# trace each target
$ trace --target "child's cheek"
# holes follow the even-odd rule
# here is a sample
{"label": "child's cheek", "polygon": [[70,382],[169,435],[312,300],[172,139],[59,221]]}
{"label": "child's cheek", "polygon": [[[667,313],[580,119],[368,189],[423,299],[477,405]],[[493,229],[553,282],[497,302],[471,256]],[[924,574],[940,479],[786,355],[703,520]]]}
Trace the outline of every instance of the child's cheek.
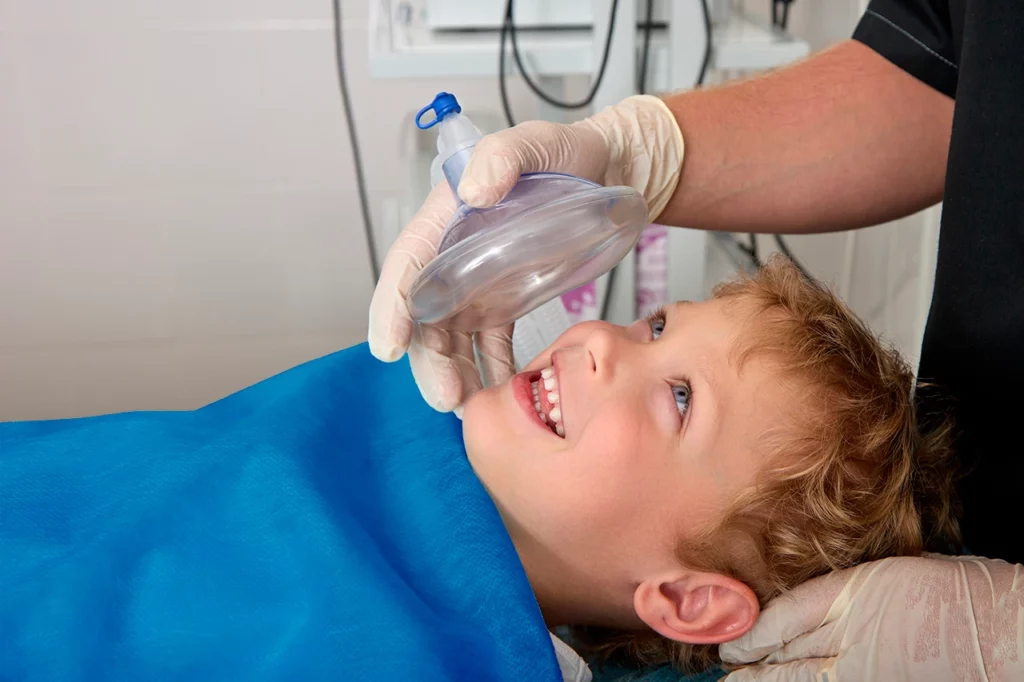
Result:
{"label": "child's cheek", "polygon": [[588,433],[589,449],[602,455],[593,459],[593,465],[620,473],[635,466],[643,457],[644,450],[650,445],[652,428],[651,415],[654,411],[647,401],[635,401],[628,407],[619,406],[615,409],[604,410],[593,419],[594,428]]}

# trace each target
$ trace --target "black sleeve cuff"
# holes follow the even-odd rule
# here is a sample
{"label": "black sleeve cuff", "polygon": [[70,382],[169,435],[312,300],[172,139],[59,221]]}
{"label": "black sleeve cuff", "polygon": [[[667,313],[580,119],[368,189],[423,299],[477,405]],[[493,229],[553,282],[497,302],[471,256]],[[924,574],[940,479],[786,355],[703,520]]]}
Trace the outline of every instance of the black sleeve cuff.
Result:
{"label": "black sleeve cuff", "polygon": [[854,32],[853,39],[866,45],[897,66],[933,88],[951,97],[955,97],[958,75],[954,45],[947,10],[945,14],[925,0],[872,0]]}

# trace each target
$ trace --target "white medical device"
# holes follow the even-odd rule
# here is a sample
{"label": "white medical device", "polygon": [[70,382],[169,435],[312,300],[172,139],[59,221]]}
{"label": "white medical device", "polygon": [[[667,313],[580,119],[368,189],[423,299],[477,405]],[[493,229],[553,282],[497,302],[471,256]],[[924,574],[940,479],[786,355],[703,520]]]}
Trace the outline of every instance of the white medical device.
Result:
{"label": "white medical device", "polygon": [[[506,0],[426,0],[427,22],[433,30],[500,30]],[[515,6],[515,24],[520,30],[569,28],[591,28],[594,24],[594,2],[590,0],[517,0]],[[651,23],[664,25],[669,21],[671,0],[653,0]],[[708,0],[713,23],[721,23],[728,17],[732,0]],[[641,22],[646,20],[646,0],[625,0],[637,6],[636,15]]]}

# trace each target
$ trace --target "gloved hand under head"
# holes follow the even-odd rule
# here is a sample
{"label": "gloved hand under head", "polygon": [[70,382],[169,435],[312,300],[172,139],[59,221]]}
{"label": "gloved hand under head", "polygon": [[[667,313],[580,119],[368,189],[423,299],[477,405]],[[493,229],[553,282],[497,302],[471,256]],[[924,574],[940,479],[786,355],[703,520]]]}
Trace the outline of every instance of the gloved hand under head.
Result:
{"label": "gloved hand under head", "polygon": [[719,647],[722,659],[729,664],[760,663],[729,675],[726,682],[887,682],[900,679],[912,682],[1007,682],[1024,680],[1024,566],[991,559],[929,555],[883,559],[812,580],[769,604],[754,627],[742,637]]}

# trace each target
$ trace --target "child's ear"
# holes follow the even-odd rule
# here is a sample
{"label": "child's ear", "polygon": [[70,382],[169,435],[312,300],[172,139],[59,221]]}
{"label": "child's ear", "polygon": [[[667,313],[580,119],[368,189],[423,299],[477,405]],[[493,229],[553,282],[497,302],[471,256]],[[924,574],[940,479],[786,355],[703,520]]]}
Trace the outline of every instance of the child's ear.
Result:
{"label": "child's ear", "polygon": [[754,624],[759,614],[759,601],[748,585],[724,575],[682,570],[645,581],[634,592],[634,608],[638,616],[651,628],[668,639],[693,644],[714,644],[730,641],[747,632]]}

